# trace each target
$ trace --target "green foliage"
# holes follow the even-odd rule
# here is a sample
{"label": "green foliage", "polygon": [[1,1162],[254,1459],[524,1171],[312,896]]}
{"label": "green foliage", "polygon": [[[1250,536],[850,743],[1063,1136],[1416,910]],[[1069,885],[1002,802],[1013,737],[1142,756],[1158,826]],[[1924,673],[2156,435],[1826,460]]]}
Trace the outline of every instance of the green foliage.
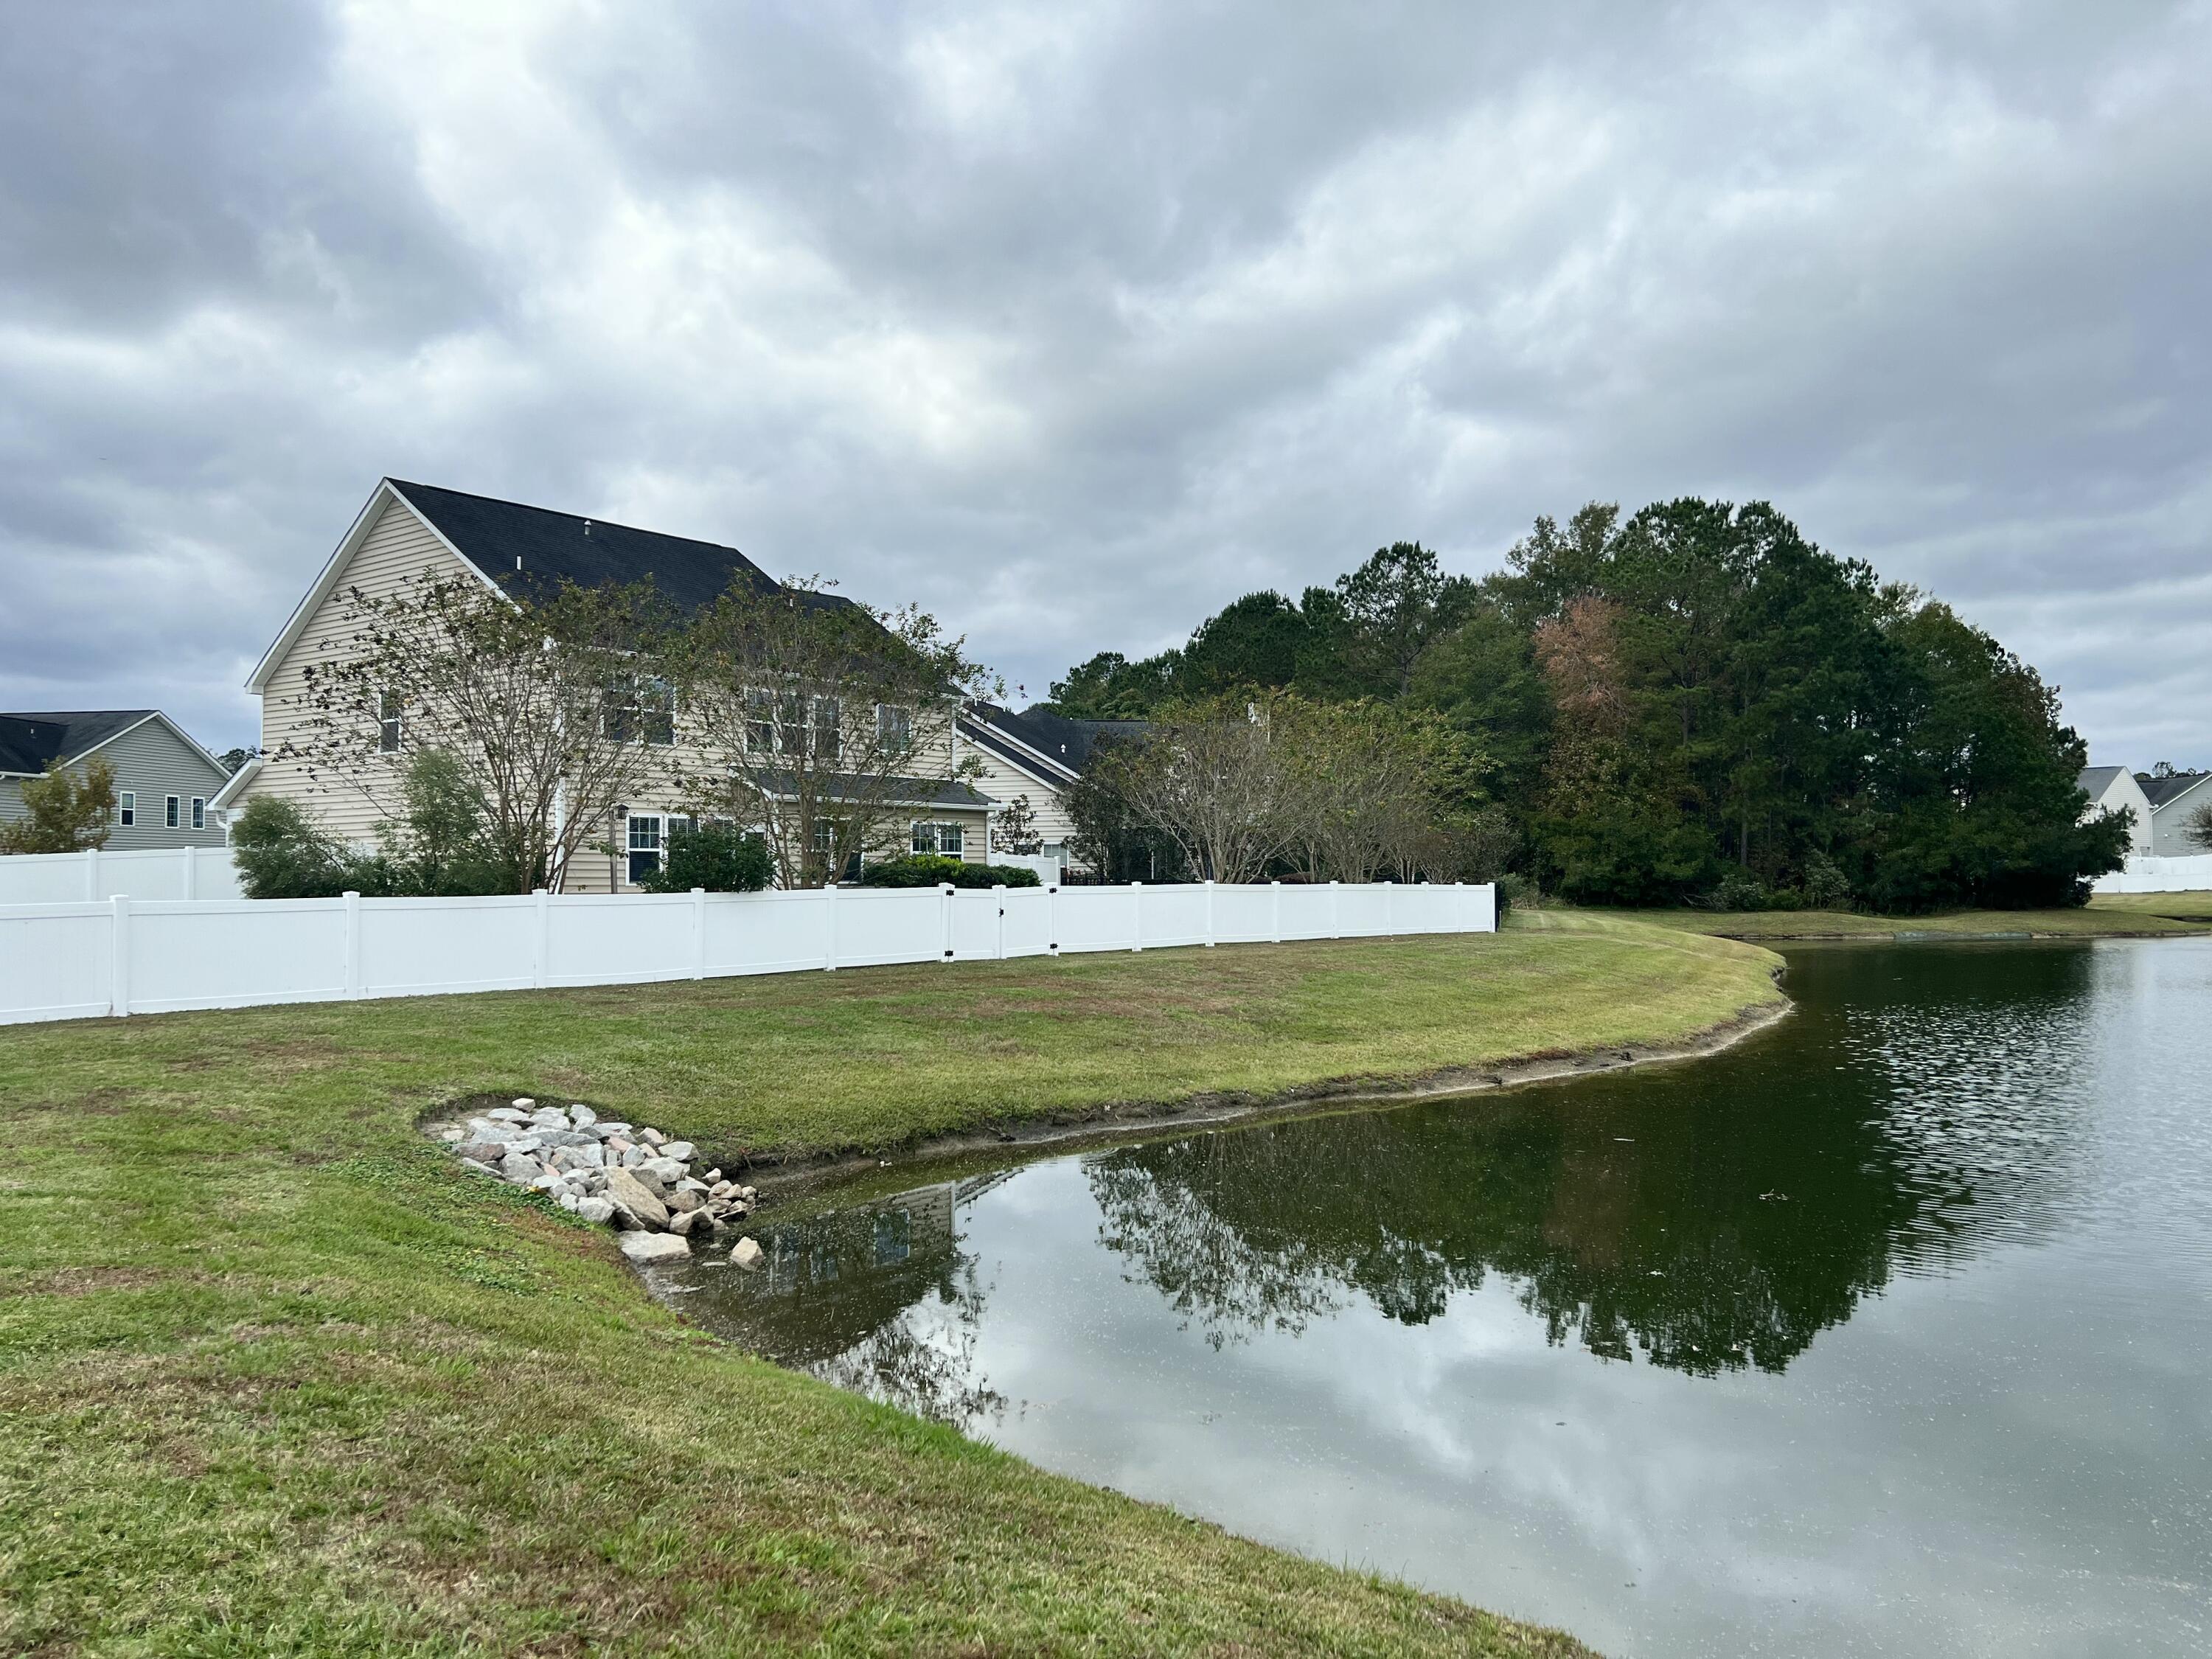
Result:
{"label": "green foliage", "polygon": [[995,886],[1032,887],[1042,885],[1036,872],[1023,866],[977,864],[944,855],[909,855],[867,866],[860,878],[863,885],[891,888],[923,888],[950,884],[959,888],[986,889]]}
{"label": "green foliage", "polygon": [[448,749],[419,749],[410,753],[402,769],[401,791],[405,816],[380,828],[381,869],[363,866],[360,874],[373,884],[358,888],[365,893],[379,889],[393,895],[423,896],[487,895],[525,891],[544,884],[543,869],[519,867],[519,844],[493,836],[483,791],[463,762]]}
{"label": "green foliage", "polygon": [[681,892],[700,888],[711,892],[753,892],[767,889],[775,872],[774,859],[763,836],[730,823],[710,823],[672,830],[665,845],[661,866],[643,883],[649,891]]}
{"label": "green foliage", "polygon": [[19,790],[26,816],[0,826],[0,854],[67,853],[97,848],[108,840],[115,807],[113,770],[104,759],[94,757],[77,773],[56,762],[49,763],[43,776],[24,779]]}
{"label": "green foliage", "polygon": [[348,890],[364,890],[360,884],[362,862],[342,844],[322,831],[298,803],[273,794],[252,798],[230,829],[230,848],[244,891],[250,899],[268,899],[336,896]]}

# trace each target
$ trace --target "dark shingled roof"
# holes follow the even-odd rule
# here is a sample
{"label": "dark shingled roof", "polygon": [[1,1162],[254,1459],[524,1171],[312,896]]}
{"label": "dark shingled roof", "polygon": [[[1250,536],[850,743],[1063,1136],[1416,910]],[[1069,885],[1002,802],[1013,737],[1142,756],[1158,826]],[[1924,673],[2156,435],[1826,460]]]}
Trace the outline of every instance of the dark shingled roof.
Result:
{"label": "dark shingled roof", "polygon": [[40,774],[52,761],[69,761],[151,716],[155,710],[134,710],[0,713],[0,773]]}
{"label": "dark shingled roof", "polygon": [[2118,766],[2094,766],[2083,769],[2077,780],[2078,786],[2088,793],[2094,800],[2100,797],[2106,787],[2127,769]]}
{"label": "dark shingled roof", "polygon": [[1136,734],[1148,729],[1146,722],[1073,720],[1041,707],[1016,713],[991,703],[978,702],[969,709],[975,730],[971,734],[1019,764],[1021,758],[989,740],[994,733],[1002,732],[1073,771],[1082,772],[1101,738]]}
{"label": "dark shingled roof", "polygon": [[2138,773],[2136,777],[2153,810],[2157,810],[2203,781],[2209,775],[2200,772],[2178,772],[2164,776]]}
{"label": "dark shingled roof", "polygon": [[[658,594],[686,612],[705,609],[740,580],[757,592],[776,592],[780,585],[734,548],[394,478],[387,481],[464,556],[495,582],[528,599],[548,592],[565,579],[582,587],[631,584],[650,579]],[[850,604],[840,596],[817,595],[811,603]]]}

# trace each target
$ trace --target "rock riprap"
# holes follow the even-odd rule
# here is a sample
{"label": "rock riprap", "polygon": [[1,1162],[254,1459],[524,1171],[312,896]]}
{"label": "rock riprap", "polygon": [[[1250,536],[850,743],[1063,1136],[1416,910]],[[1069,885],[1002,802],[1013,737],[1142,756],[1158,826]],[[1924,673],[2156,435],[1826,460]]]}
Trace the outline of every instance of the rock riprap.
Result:
{"label": "rock riprap", "polygon": [[622,1228],[623,1254],[634,1261],[651,1261],[681,1258],[749,1215],[757,1197],[755,1188],[726,1179],[719,1168],[693,1174],[696,1148],[652,1127],[601,1119],[589,1106],[544,1107],[526,1097],[459,1122],[433,1125],[430,1132],[452,1148],[467,1170],[542,1194],[586,1221]]}

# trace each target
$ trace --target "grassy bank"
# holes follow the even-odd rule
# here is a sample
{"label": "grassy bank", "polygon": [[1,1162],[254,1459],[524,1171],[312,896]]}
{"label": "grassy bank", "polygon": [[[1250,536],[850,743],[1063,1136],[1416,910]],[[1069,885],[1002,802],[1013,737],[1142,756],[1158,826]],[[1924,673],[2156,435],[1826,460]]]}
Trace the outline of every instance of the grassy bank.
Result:
{"label": "grassy bank", "polygon": [[2139,937],[2188,934],[2212,928],[2212,895],[2178,894],[2094,898],[2085,908],[1954,912],[1927,916],[1891,916],[1836,911],[1718,912],[1685,908],[1580,913],[1644,922],[1713,937],[1766,941],[1802,939],[1989,936],[2027,934],[2039,938]]}
{"label": "grassy bank", "polygon": [[0,1030],[0,1089],[11,1154],[0,1188],[0,1650],[138,1654],[660,1651],[1580,1653],[1577,1644],[1378,1579],[1301,1560],[1021,1462],[715,1345],[645,1298],[601,1233],[453,1167],[412,1129],[422,1109],[484,1088],[586,1100],[709,1143],[787,1152],[898,1141],[964,1124],[1224,1089],[1268,1093],[1332,1078],[1400,1076],[1550,1048],[1674,1039],[1775,995],[1756,948],[1620,924],[1560,919],[1494,938],[1288,946],[201,1014]]}

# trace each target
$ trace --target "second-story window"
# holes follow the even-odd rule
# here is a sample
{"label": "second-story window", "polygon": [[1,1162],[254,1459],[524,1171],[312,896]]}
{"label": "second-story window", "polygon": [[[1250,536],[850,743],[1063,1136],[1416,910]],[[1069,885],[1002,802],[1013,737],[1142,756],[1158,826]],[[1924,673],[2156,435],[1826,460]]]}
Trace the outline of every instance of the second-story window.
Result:
{"label": "second-story window", "polygon": [[912,711],[905,707],[878,703],[875,710],[878,739],[883,748],[889,753],[902,753],[912,746]]}
{"label": "second-story window", "polygon": [[781,751],[788,756],[804,756],[806,751],[809,713],[806,698],[803,693],[786,693],[778,698],[777,717]]}
{"label": "second-story window", "polygon": [[747,752],[756,754],[773,753],[775,746],[775,704],[772,694],[765,689],[750,689],[745,693],[745,745]]}
{"label": "second-story window", "polygon": [[656,677],[641,676],[621,681],[608,691],[605,718],[607,735],[617,741],[665,746],[674,742],[674,694],[667,682]]}
{"label": "second-story window", "polygon": [[840,721],[840,704],[836,698],[825,696],[813,699],[813,752],[818,760],[836,761],[842,757],[842,733]]}
{"label": "second-story window", "polygon": [[379,710],[379,750],[385,754],[399,752],[403,742],[404,709],[403,699],[398,692],[387,690],[380,694]]}

